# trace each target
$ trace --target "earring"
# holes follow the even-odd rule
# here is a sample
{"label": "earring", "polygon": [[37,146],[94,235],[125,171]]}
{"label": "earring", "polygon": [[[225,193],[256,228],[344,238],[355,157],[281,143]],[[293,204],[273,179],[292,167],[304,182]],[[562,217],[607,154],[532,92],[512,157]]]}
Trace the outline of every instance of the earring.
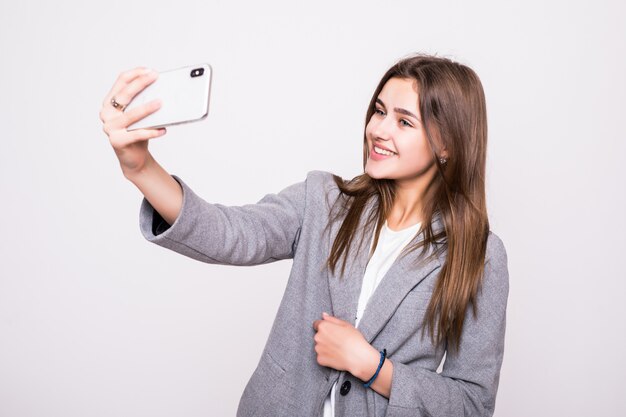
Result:
{"label": "earring", "polygon": [[442,156],[439,160],[442,165],[446,163],[447,161],[447,159],[443,157]]}

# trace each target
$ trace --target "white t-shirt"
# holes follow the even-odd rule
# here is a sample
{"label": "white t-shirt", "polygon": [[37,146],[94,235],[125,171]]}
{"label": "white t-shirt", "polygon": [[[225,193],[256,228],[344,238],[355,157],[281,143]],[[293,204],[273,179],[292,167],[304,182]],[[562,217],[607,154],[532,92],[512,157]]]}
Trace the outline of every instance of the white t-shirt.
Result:
{"label": "white t-shirt", "polygon": [[[362,286],[358,303],[357,314],[355,326],[357,326],[364,312],[369,299],[382,279],[404,247],[410,242],[417,232],[421,223],[409,227],[398,231],[394,231],[388,228],[386,220],[380,234],[378,244],[371,258],[368,263],[364,274]],[[324,403],[324,412],[323,417],[334,417],[335,397],[336,381],[331,390]],[[370,251],[373,244],[373,235],[370,245]]]}

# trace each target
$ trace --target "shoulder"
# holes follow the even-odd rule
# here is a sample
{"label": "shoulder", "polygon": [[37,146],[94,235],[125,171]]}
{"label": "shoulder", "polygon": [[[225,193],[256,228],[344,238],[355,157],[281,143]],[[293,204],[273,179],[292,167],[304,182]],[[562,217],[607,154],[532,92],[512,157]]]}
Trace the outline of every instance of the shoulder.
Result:
{"label": "shoulder", "polygon": [[[338,189],[333,179],[333,174],[326,171],[316,170],[312,170],[307,172],[305,179],[289,185],[283,188],[278,194],[285,197],[289,198],[294,204],[298,203],[303,204],[316,200],[319,196],[323,194],[323,190],[328,190],[333,188]],[[275,193],[270,193],[263,198],[273,198]]]}
{"label": "shoulder", "polygon": [[318,170],[312,170],[307,172],[306,179],[308,188],[317,188],[321,189],[336,186],[334,179],[336,175],[328,171]]}
{"label": "shoulder", "polygon": [[498,292],[506,298],[508,291],[509,284],[508,261],[508,255],[504,244],[501,238],[491,230],[488,235],[485,259],[484,279],[483,286]]}
{"label": "shoulder", "polygon": [[504,244],[501,238],[497,234],[490,230],[488,235],[486,251],[485,258],[485,263],[494,263],[499,264],[499,266],[506,265],[508,260],[507,252]]}
{"label": "shoulder", "polygon": [[335,200],[340,191],[335,181],[335,177],[343,182],[343,178],[328,171],[318,170],[312,170],[307,172],[306,181],[306,189],[307,195],[312,197],[313,200],[324,201],[328,203]]}

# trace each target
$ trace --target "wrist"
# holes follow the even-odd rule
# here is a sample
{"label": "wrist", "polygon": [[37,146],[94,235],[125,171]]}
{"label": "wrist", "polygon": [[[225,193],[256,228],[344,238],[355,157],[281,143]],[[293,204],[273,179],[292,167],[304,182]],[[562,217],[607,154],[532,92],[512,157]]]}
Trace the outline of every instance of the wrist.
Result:
{"label": "wrist", "polygon": [[144,163],[141,167],[130,169],[126,169],[122,167],[122,171],[125,178],[134,183],[139,178],[143,176],[154,168],[156,162],[152,156],[149,152]]}
{"label": "wrist", "polygon": [[380,360],[380,352],[370,345],[368,352],[364,359],[359,363],[353,375],[365,382],[372,378],[376,371],[378,367]]}
{"label": "wrist", "polygon": [[363,384],[366,388],[370,387],[376,380],[380,372],[381,371],[386,359],[386,349],[382,349],[384,350],[380,352],[380,358],[379,363],[375,372],[373,376]]}

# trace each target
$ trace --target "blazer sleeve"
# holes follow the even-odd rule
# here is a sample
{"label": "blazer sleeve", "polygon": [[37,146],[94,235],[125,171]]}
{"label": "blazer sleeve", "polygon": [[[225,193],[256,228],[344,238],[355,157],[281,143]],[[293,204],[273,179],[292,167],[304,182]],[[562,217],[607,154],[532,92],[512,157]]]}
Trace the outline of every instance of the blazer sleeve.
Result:
{"label": "blazer sleeve", "polygon": [[289,186],[277,193],[269,193],[256,203],[239,206],[228,206],[217,203],[210,203],[196,195],[188,185],[176,175],[171,175],[181,186],[183,193],[183,201],[180,213],[171,227],[159,214],[144,197],[140,209],[140,228],[143,235],[150,242],[205,263],[249,266],[268,263],[283,259],[293,258],[304,217],[306,197],[306,180]]}
{"label": "blazer sleeve", "polygon": [[[488,239],[486,261],[482,286],[477,298],[478,315],[475,319],[470,307],[466,315],[459,351],[456,355],[447,354],[441,374],[416,366],[393,362],[393,375],[386,417],[431,416],[493,416],[504,349],[505,327],[509,282],[506,251],[501,239],[491,232]],[[424,343],[431,343],[426,338]]]}

